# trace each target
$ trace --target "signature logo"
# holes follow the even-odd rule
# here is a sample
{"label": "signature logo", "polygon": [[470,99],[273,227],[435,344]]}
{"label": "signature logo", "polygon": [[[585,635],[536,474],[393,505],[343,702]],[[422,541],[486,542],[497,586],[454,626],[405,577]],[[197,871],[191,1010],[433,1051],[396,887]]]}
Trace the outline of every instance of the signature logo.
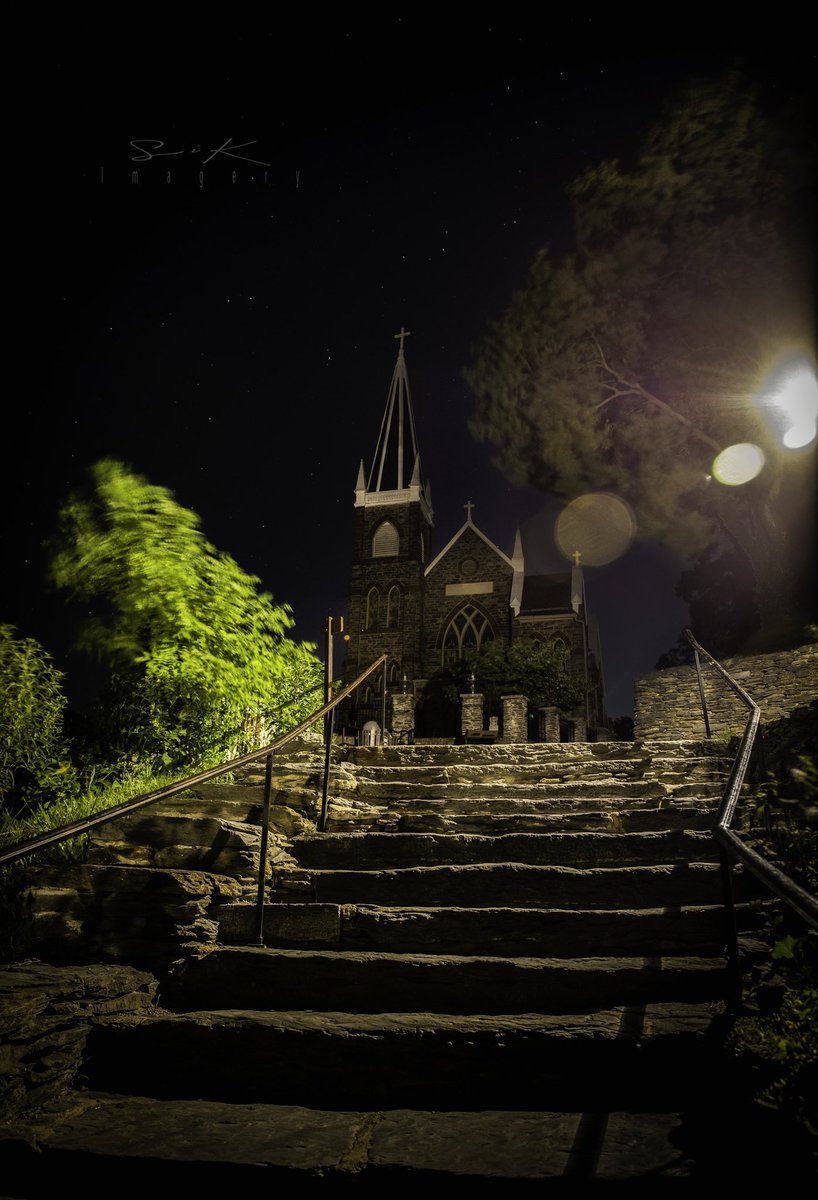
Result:
{"label": "signature logo", "polygon": [[231,158],[261,166],[268,167],[272,164],[235,152],[256,145],[255,140],[233,145],[232,136],[220,146],[204,150],[200,145],[188,151],[184,150],[165,150],[165,141],[158,139],[131,139],[130,146],[138,153],[131,156],[131,161],[143,163],[157,158],[176,157],[188,154],[195,155],[206,153],[207,157],[199,161],[206,165],[218,157]]}

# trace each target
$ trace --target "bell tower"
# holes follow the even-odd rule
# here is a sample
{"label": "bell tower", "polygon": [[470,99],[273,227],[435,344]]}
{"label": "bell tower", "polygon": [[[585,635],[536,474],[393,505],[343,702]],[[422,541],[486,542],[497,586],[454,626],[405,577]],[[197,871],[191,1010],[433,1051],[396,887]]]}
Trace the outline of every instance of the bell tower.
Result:
{"label": "bell tower", "polygon": [[344,677],[347,683],[383,652],[389,655],[387,674],[390,687],[397,689],[405,677],[410,688],[414,679],[422,674],[421,650],[422,644],[424,570],[430,559],[433,514],[429,482],[423,476],[405,358],[405,339],[410,335],[403,327],[397,337],[399,348],[372,462],[368,474],[361,459],[354,494],[354,542],[349,596]]}

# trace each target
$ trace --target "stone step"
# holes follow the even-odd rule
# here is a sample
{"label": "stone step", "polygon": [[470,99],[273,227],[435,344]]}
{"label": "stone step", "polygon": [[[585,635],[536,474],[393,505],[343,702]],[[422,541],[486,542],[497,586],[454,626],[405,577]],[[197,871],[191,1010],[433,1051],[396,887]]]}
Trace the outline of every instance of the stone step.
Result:
{"label": "stone step", "polygon": [[[285,871],[273,873],[276,899],[292,899],[294,895],[320,903],[375,904],[390,907],[420,906],[469,907],[500,906],[574,909],[589,908],[599,909],[720,904],[722,897],[719,868],[708,863],[612,868],[578,868],[504,863],[439,866],[371,870],[335,870]],[[763,893],[751,878],[736,871],[736,899],[747,900]]]}
{"label": "stone step", "polygon": [[[94,1092],[130,1093],[165,1100],[204,1099],[245,1103],[287,1103],[311,1107],[365,1109],[372,1107],[536,1109],[593,1102],[616,1108],[637,1102],[659,1106],[701,1093],[730,1065],[726,1052],[713,1053],[724,1018],[705,1005],[671,1003],[618,1008],[579,1015],[499,1014],[491,1017],[428,1013],[388,1013],[217,1011],[99,1018],[88,1033],[83,1084]],[[688,1092],[678,1086],[681,1076],[690,1083]]]}
{"label": "stone step", "polygon": [[[138,812],[97,828],[89,839],[87,862],[96,865],[104,864],[177,870],[209,871],[240,878],[257,876],[261,836],[260,826],[204,816]],[[269,850],[274,862],[281,852],[275,841]]]}
{"label": "stone step", "polygon": [[221,905],[247,899],[241,883],[230,876],[194,870],[180,871],[144,867],[94,864],[64,864],[38,868],[28,873],[28,883],[19,900],[31,954],[50,962],[61,964],[91,961],[95,955],[103,961],[121,961],[153,969],[157,961],[178,957],[182,946],[189,942],[206,943],[215,941],[219,927],[211,914]]}
{"label": "stone step", "polygon": [[383,786],[402,784],[419,786],[438,785],[451,787],[473,785],[496,787],[508,786],[525,787],[545,782],[571,784],[576,788],[603,781],[614,783],[681,782],[688,781],[715,786],[722,785],[727,770],[715,770],[709,760],[701,760],[701,764],[685,763],[668,764],[660,768],[644,765],[595,763],[571,768],[559,763],[521,765],[500,770],[489,770],[481,766],[419,767],[395,768],[364,767],[331,774],[331,786],[343,790],[351,785],[361,788],[376,784]]}
{"label": "stone step", "polygon": [[330,798],[328,809],[329,822],[354,819],[390,819],[431,815],[450,817],[471,816],[514,817],[543,815],[562,818],[585,814],[631,812],[641,810],[651,812],[675,809],[699,811],[709,805],[714,819],[718,806],[716,799],[704,800],[698,795],[689,798],[647,797],[610,797],[605,795],[586,797],[573,794],[547,798],[513,797],[504,796],[490,797],[478,793],[471,796],[447,799],[438,797],[387,799],[376,801],[370,799],[342,797]]}
{"label": "stone step", "polygon": [[[355,800],[380,800],[396,803],[405,799],[417,801],[437,800],[448,802],[475,797],[480,799],[534,801],[539,800],[591,802],[595,800],[658,800],[672,796],[700,798],[707,794],[717,795],[719,789],[705,789],[699,784],[684,782],[675,787],[652,780],[619,780],[607,777],[584,781],[543,779],[511,783],[476,777],[473,781],[461,782],[444,781],[427,783],[407,779],[384,780],[360,780],[354,791]],[[333,788],[333,795],[344,795]]]}
{"label": "stone step", "polygon": [[680,757],[643,755],[638,757],[597,756],[589,759],[556,754],[545,758],[527,758],[523,756],[510,756],[497,763],[474,761],[462,758],[443,763],[417,762],[394,764],[380,760],[350,763],[331,764],[331,775],[341,778],[348,774],[358,779],[411,778],[434,780],[469,781],[479,777],[491,779],[498,782],[523,782],[536,777],[591,779],[595,777],[638,778],[669,772],[702,773],[719,774],[731,764],[729,758],[701,755]]}
{"label": "stone step", "polygon": [[[535,762],[652,761],[658,759],[684,759],[695,758],[724,759],[728,757],[728,742],[716,738],[702,739],[640,739],[635,741],[554,743],[536,742],[509,744],[500,743],[457,745],[451,743],[440,745],[412,745],[369,747],[335,746],[332,763],[342,765],[374,765],[407,767],[429,764],[477,764],[489,767],[496,764]],[[323,762],[322,750],[296,755],[285,749],[280,757],[274,758],[274,768],[321,769]],[[247,765],[236,773],[242,777],[263,774],[264,762]]]}
{"label": "stone step", "polygon": [[120,1193],[126,1176],[129,1188],[155,1192],[157,1187],[203,1194],[282,1182],[330,1190],[342,1182],[358,1193],[378,1195],[401,1178],[410,1186],[433,1181],[454,1184],[531,1192],[550,1179],[561,1189],[586,1182],[644,1184],[719,1181],[729,1178],[732,1184],[780,1186],[782,1153],[786,1158],[786,1184],[814,1184],[814,1162],[801,1147],[789,1148],[769,1115],[743,1102],[739,1090],[726,1084],[702,1096],[692,1109],[610,1111],[584,1104],[573,1111],[435,1111],[391,1108],[353,1112],[264,1104],[234,1104],[205,1100],[156,1101],[150,1097],[73,1092],[39,1119],[0,1129],[5,1195],[33,1200],[53,1200],[56,1176],[81,1180],[85,1195],[100,1196]]}
{"label": "stone step", "polygon": [[[717,906],[623,910],[580,910],[521,908],[399,908],[322,904],[272,904],[264,907],[262,929],[264,944],[280,948],[307,948],[384,951],[407,954],[421,953],[510,957],[555,957],[688,955],[705,956],[721,955],[725,944],[723,910]],[[255,903],[224,906],[219,915],[219,940],[220,944],[258,945],[258,912]],[[742,930],[756,929],[760,917],[739,905],[737,911]]]}
{"label": "stone step", "polygon": [[597,806],[572,812],[519,812],[500,815],[487,806],[482,811],[477,807],[467,812],[454,812],[449,809],[435,811],[395,812],[388,810],[372,810],[370,816],[343,815],[338,805],[331,811],[328,827],[329,833],[361,832],[365,827],[374,831],[416,833],[477,833],[492,837],[502,833],[593,832],[662,832],[670,830],[686,830],[711,831],[714,826],[716,811],[713,806],[664,805],[660,807],[602,809]]}
{"label": "stone step", "polygon": [[300,867],[340,869],[365,866],[367,870],[420,866],[503,863],[573,866],[621,866],[717,860],[717,845],[711,833],[678,830],[669,832],[637,833],[600,832],[536,833],[504,833],[493,836],[464,833],[443,834],[362,832],[301,835],[292,842],[291,855]]}
{"label": "stone step", "polygon": [[512,1012],[543,1013],[590,1012],[614,1006],[682,1001],[695,1003],[721,1000],[726,983],[723,959],[675,956],[612,958],[508,958],[484,956],[405,955],[376,952],[282,950],[259,947],[218,947],[183,961],[169,979],[159,1000],[169,1010],[242,1009],[285,1011],[318,1008],[325,1012],[414,1012],[498,1014]]}

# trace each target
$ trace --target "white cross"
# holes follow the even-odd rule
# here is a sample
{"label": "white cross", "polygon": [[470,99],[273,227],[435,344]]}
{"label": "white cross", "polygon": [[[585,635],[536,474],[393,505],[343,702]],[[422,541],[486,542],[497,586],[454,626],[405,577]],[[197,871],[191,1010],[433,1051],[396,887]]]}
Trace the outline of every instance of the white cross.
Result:
{"label": "white cross", "polygon": [[399,355],[402,355],[404,350],[404,341],[405,337],[410,336],[410,331],[406,331],[403,326],[399,334],[394,335],[395,339],[400,339]]}
{"label": "white cross", "polygon": [[473,508],[476,507],[470,499],[464,507],[467,511],[467,521],[470,522],[471,520],[471,513]]}

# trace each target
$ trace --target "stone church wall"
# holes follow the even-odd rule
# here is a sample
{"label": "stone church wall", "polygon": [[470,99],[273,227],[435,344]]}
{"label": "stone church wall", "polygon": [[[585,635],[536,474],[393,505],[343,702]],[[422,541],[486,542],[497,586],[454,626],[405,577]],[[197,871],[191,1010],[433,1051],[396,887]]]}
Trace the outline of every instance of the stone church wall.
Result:
{"label": "stone church wall", "polygon": [[[348,682],[382,653],[387,652],[409,679],[419,674],[423,619],[423,557],[428,551],[428,529],[418,504],[406,504],[356,509],[354,549],[347,614],[347,632],[349,639],[344,662],[344,681]],[[372,541],[374,532],[385,518],[395,525],[399,536],[399,554],[395,556],[372,558]],[[388,592],[394,585],[400,590],[400,610],[397,622],[387,628],[386,611]],[[378,620],[367,625],[367,596],[372,587],[377,587],[380,594],[380,612]],[[421,538],[425,547],[421,553]]]}
{"label": "stone church wall", "polygon": [[[449,621],[464,604],[472,602],[489,617],[496,639],[508,641],[509,635],[509,600],[513,569],[477,534],[468,527],[426,578],[424,605],[424,667],[427,677],[441,666],[440,637]],[[470,595],[468,589],[470,583],[493,581],[493,592]],[[446,595],[446,586],[453,586],[461,589],[458,595]]]}
{"label": "stone church wall", "polygon": [[[809,644],[793,650],[753,656],[728,658],[722,664],[762,710],[762,723],[769,724],[818,699],[818,644]],[[634,736],[641,739],[682,738],[698,739],[705,736],[695,665],[665,669],[639,677],[635,682]],[[747,709],[718,672],[703,658],[702,663],[703,685],[713,737],[728,737],[740,732],[746,721]]]}

